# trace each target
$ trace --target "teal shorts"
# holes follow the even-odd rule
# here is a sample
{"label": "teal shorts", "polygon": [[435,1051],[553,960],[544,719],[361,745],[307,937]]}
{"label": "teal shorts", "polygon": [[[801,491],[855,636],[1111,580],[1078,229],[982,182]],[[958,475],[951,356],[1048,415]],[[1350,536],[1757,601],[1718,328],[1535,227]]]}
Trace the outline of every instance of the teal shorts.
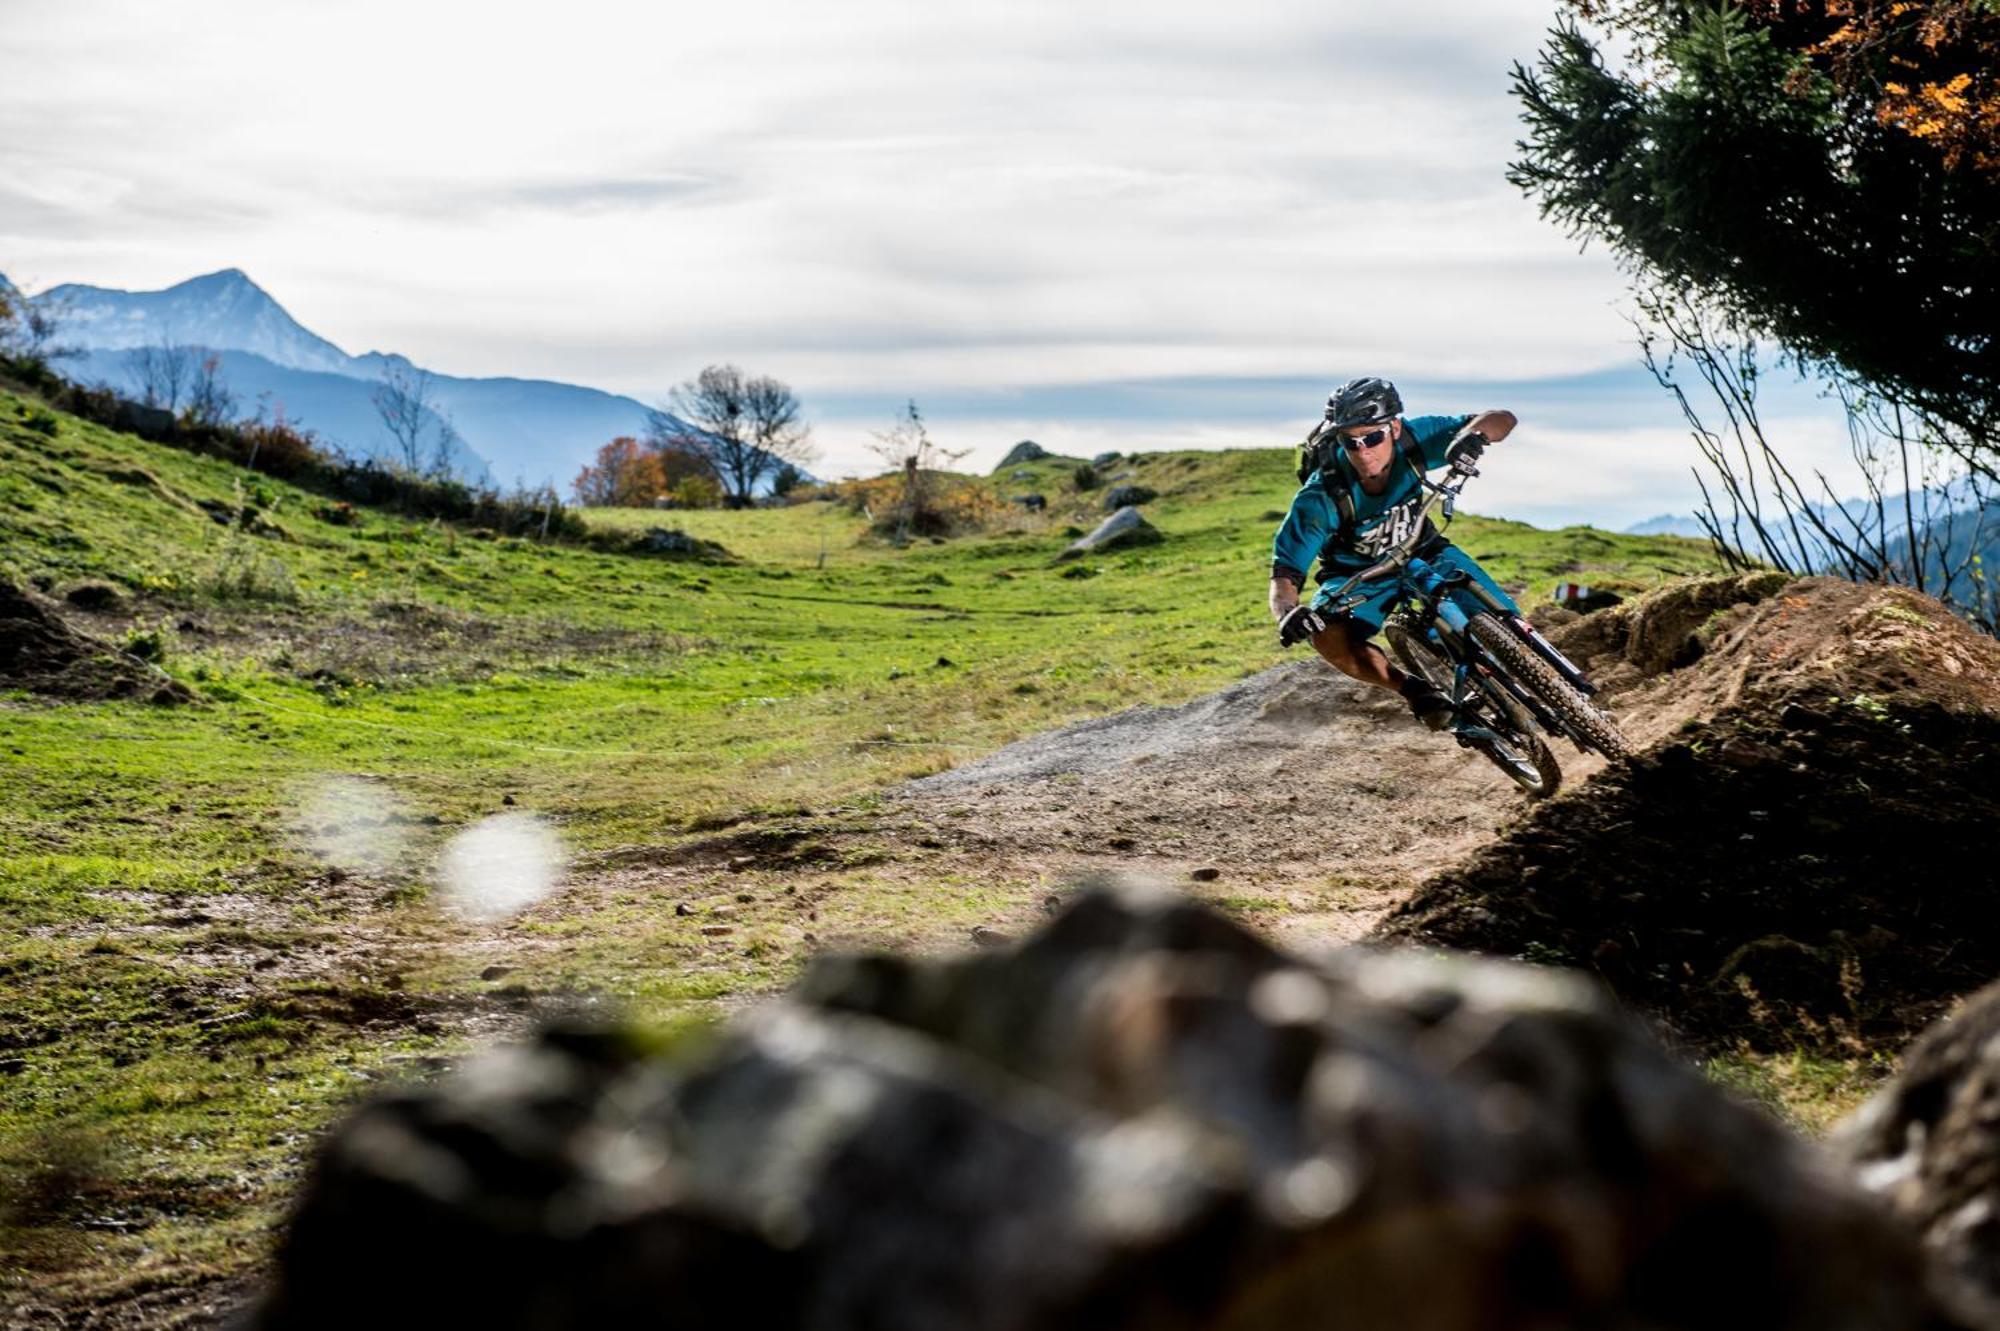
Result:
{"label": "teal shorts", "polygon": [[[1355,590],[1371,593],[1367,599],[1333,617],[1347,619],[1366,627],[1370,636],[1379,633],[1394,604],[1396,578],[1361,584]],[[1434,555],[1425,557],[1428,563],[1441,570],[1461,569],[1512,613],[1519,614],[1518,606],[1480,566],[1454,544],[1448,544]],[[1353,571],[1329,570],[1323,573],[1322,584],[1313,602],[1314,609],[1326,612],[1333,593]],[[1486,605],[1466,587],[1454,588],[1450,595],[1469,615],[1485,609]]]}

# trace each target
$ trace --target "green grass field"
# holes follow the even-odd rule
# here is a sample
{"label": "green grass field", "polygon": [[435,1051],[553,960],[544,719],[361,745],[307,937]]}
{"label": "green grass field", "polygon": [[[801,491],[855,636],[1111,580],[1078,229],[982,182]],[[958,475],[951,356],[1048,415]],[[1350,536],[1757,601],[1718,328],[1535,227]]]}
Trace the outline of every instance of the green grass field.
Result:
{"label": "green grass field", "polygon": [[[978,535],[896,549],[869,536],[863,519],[827,502],[744,512],[591,514],[604,527],[675,526],[728,548],[730,562],[696,562],[505,538],[363,510],[350,526],[321,499],[268,479],[79,422],[0,393],[0,573],[57,595],[87,579],[115,584],[129,605],[89,626],[149,650],[204,699],[185,709],[0,696],[0,978],[8,1019],[0,1040],[0,1281],[57,1304],[113,1300],[242,1272],[258,1261],[315,1133],[359,1093],[495,1028],[530,995],[620,999],[660,1022],[698,1017],[787,981],[801,962],[799,936],[741,893],[724,943],[666,902],[621,884],[614,871],[561,916],[475,927],[437,907],[430,865],[449,833],[502,808],[542,814],[586,865],[616,866],[618,848],[662,847],[742,821],[867,810],[871,793],[1045,728],[1135,705],[1183,701],[1280,660],[1264,608],[1270,532],[1292,489],[1289,449],[1143,455],[1108,468],[1161,493],[1145,511],[1167,537],[1161,544],[1057,566],[1066,531],[1101,518],[1100,492],[1076,492],[1058,459],[1000,486],[1046,492],[1051,510]],[[1712,567],[1700,543],[1462,517],[1452,535],[1529,601],[1565,577],[1630,591]],[[854,889],[813,909],[826,936],[901,941],[980,918],[991,884],[914,885],[858,858],[840,870]],[[314,848],[314,802],[358,779],[386,801],[374,864],[355,869]],[[256,507],[268,534],[219,525],[202,506]],[[512,979],[481,979],[496,957],[516,963]]]}

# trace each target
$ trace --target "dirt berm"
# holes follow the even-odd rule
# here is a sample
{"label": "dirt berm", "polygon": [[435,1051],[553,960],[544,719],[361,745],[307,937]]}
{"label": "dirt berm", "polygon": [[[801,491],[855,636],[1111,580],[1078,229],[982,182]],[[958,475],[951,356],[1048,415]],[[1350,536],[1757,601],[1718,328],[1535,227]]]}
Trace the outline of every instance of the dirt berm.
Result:
{"label": "dirt berm", "polygon": [[1973,631],[1929,598],[1904,590],[1766,575],[1685,585],[1554,629],[1552,636],[1616,691],[1610,701],[1642,755],[1528,812],[1489,843],[1426,883],[1376,931],[1382,939],[1427,942],[1586,968],[1696,1043],[1856,1050],[1900,1043],[2000,972],[2000,870],[2000,644]]}
{"label": "dirt berm", "polygon": [[179,704],[194,701],[192,691],[153,666],[73,628],[20,587],[0,579],[0,690],[18,689],[69,701],[132,699],[162,704]]}

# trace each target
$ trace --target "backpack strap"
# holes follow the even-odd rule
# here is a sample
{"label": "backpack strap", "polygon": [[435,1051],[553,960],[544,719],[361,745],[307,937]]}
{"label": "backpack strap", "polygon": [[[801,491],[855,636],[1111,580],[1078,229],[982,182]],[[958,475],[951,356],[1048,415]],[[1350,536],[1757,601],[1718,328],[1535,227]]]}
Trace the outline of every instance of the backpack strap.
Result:
{"label": "backpack strap", "polygon": [[1421,479],[1426,471],[1422,447],[1414,432],[1405,426],[1398,441],[1398,452]]}
{"label": "backpack strap", "polygon": [[1336,536],[1344,535],[1353,529],[1356,518],[1356,507],[1352,492],[1352,483],[1341,471],[1337,464],[1330,460],[1320,472],[1322,486],[1334,505],[1339,521]]}

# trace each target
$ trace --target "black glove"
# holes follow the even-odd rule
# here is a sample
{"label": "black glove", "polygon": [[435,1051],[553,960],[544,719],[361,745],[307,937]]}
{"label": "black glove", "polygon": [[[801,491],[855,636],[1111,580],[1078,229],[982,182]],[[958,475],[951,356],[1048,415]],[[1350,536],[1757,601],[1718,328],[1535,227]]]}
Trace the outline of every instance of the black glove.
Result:
{"label": "black glove", "polygon": [[1278,631],[1280,646],[1286,648],[1311,638],[1329,627],[1327,619],[1307,604],[1300,604],[1289,611],[1279,620]]}
{"label": "black glove", "polygon": [[1484,435],[1476,430],[1468,430],[1452,440],[1446,451],[1445,460],[1452,469],[1475,474],[1475,465],[1489,442]]}

